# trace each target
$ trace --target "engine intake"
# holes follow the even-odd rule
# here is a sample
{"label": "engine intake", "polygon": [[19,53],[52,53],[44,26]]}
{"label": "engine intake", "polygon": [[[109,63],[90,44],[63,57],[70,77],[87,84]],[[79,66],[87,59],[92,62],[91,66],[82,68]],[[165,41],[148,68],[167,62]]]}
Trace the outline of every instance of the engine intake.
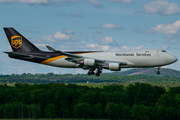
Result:
{"label": "engine intake", "polygon": [[118,63],[109,63],[108,68],[109,70],[114,71],[121,71],[120,64]]}
{"label": "engine intake", "polygon": [[95,60],[93,59],[84,59],[83,63],[85,67],[86,66],[94,66],[95,64]]}

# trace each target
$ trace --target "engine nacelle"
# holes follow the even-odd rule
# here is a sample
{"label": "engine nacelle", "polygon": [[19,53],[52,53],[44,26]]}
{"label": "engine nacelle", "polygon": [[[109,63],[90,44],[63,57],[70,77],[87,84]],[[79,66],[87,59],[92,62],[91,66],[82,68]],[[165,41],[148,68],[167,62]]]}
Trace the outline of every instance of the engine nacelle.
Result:
{"label": "engine nacelle", "polygon": [[86,66],[94,66],[95,64],[95,60],[93,59],[84,59],[83,63],[85,67]]}
{"label": "engine nacelle", "polygon": [[108,68],[109,70],[114,71],[121,71],[120,64],[118,63],[109,63]]}

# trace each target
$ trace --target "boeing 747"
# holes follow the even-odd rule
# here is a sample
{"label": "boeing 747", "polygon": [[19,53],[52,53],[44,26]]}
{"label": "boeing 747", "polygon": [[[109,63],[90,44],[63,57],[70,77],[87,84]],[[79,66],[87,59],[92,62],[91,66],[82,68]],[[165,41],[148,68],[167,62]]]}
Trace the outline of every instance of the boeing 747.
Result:
{"label": "boeing 747", "polygon": [[177,61],[178,59],[174,56],[161,49],[148,49],[134,50],[118,52],[96,51],[63,51],[57,50],[49,46],[46,46],[49,51],[43,51],[38,48],[13,28],[4,28],[4,30],[8,39],[10,44],[13,51],[11,52],[3,52],[6,53],[11,58],[33,62],[57,67],[70,68],[81,68],[85,70],[88,70],[88,75],[94,75],[99,76],[102,72],[103,69],[107,69],[113,71],[121,71],[121,68],[139,68],[158,67],[157,75],[158,74],[159,76],[160,72],[160,67],[163,66],[171,64]]}

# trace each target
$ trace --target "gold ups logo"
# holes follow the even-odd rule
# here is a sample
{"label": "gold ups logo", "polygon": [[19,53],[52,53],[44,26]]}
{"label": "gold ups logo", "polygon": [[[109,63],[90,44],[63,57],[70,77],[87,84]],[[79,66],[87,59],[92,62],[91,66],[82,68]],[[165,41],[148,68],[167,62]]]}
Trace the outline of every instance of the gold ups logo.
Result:
{"label": "gold ups logo", "polygon": [[22,43],[22,37],[20,36],[12,36],[11,39],[11,46],[17,49],[21,47]]}

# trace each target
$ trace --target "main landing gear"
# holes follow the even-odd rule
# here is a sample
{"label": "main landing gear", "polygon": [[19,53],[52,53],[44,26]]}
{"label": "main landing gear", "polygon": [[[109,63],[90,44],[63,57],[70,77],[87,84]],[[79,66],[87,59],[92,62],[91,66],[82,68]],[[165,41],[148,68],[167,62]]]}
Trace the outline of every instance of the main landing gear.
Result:
{"label": "main landing gear", "polygon": [[94,70],[95,72],[95,69],[90,69],[88,73],[86,74],[90,75],[94,75],[95,74]]}
{"label": "main landing gear", "polygon": [[96,71],[96,74],[95,71],[94,73],[95,69],[90,69],[88,73],[86,74],[90,75],[94,75],[95,73],[96,76],[100,76],[101,72],[102,74],[102,69],[98,68]]}
{"label": "main landing gear", "polygon": [[158,67],[157,75],[158,74],[159,76],[160,72],[160,67]]}
{"label": "main landing gear", "polygon": [[95,75],[97,76],[101,76],[99,75],[103,72],[99,69],[98,68]]}

